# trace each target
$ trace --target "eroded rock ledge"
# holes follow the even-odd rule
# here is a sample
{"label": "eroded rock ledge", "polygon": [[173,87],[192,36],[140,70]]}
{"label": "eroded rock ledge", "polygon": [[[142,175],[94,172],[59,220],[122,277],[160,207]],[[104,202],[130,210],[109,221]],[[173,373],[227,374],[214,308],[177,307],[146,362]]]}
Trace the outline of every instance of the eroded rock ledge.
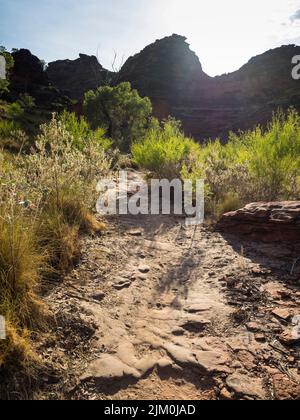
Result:
{"label": "eroded rock ledge", "polygon": [[232,233],[241,235],[245,235],[251,239],[266,242],[300,242],[300,201],[289,201],[285,202],[266,202],[252,203],[239,210],[225,214],[221,218],[217,225],[217,229],[224,232]]}

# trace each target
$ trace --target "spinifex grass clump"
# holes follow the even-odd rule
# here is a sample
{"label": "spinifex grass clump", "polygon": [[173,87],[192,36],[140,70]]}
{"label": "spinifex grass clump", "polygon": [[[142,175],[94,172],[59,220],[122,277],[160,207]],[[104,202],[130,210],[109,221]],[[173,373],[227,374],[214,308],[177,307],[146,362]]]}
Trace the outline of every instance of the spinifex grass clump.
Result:
{"label": "spinifex grass clump", "polygon": [[[81,142],[78,136],[76,142],[69,128],[68,130],[63,122],[54,116],[51,122],[41,127],[41,133],[36,140],[35,147],[30,154],[13,155],[7,152],[0,152],[0,314],[6,318],[7,334],[6,340],[0,340],[0,374],[2,378],[11,376],[16,370],[27,371],[35,359],[30,342],[32,332],[38,332],[45,321],[45,310],[39,297],[39,291],[43,277],[47,276],[48,282],[53,277],[66,273],[79,253],[78,238],[80,232],[101,232],[106,226],[97,220],[91,212],[96,202],[96,185],[99,179],[106,176],[111,163],[107,158],[98,136],[94,142],[91,131]],[[0,385],[0,395],[6,392],[4,379]]]}
{"label": "spinifex grass clump", "polygon": [[[11,375],[19,369],[21,365],[29,369],[34,356],[29,343],[30,331],[41,327],[44,321],[45,308],[38,296],[42,272],[45,271],[46,255],[39,245],[39,239],[36,233],[34,222],[31,218],[26,216],[21,208],[10,202],[9,205],[0,205],[0,314],[5,318],[7,336],[6,340],[0,340],[0,374],[4,378],[9,371]],[[1,394],[5,391],[0,387]],[[4,379],[1,384],[5,386]]]}

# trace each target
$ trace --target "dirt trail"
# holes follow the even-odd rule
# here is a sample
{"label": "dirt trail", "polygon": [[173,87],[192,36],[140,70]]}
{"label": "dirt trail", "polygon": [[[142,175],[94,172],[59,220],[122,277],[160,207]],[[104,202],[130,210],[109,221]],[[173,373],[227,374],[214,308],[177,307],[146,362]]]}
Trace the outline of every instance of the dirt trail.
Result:
{"label": "dirt trail", "polygon": [[[47,298],[56,316],[58,328],[45,338],[42,347],[45,360],[56,366],[56,371],[48,381],[45,393],[52,398],[99,399],[224,399],[239,398],[254,399],[277,398],[296,398],[300,396],[299,347],[285,345],[280,337],[285,329],[290,328],[289,317],[300,313],[298,277],[286,275],[293,259],[290,250],[254,244],[244,244],[236,238],[226,238],[206,227],[186,228],[182,219],[169,216],[127,216],[110,220],[108,232],[102,237],[84,239],[82,261],[61,286],[55,288]],[[277,308],[289,311],[288,315],[275,316],[273,312]]]}

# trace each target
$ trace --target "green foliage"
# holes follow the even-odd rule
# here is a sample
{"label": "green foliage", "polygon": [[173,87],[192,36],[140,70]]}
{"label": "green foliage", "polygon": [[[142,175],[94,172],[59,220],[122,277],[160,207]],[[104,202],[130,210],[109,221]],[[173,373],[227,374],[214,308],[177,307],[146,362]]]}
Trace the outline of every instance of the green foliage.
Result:
{"label": "green foliage", "polygon": [[25,110],[27,111],[33,109],[35,106],[35,99],[29,95],[27,94],[21,94],[18,100],[19,105]]}
{"label": "green foliage", "polygon": [[181,130],[180,123],[174,119],[169,119],[160,126],[151,129],[147,132],[146,139],[142,142],[133,144],[132,148],[133,162],[137,165],[150,171],[158,177],[170,179],[182,176],[183,167],[188,173],[195,156],[199,155],[201,149],[199,145],[192,140],[185,138]]}
{"label": "green foliage", "polygon": [[108,137],[112,139],[119,148],[123,151],[129,151],[131,143],[140,140],[144,137],[146,128],[148,127],[152,112],[152,106],[149,98],[141,98],[136,90],[132,89],[130,83],[122,83],[115,87],[106,86],[98,88],[95,92],[91,91],[86,94],[84,104],[84,112],[93,129],[102,127],[106,130]]}
{"label": "green foliage", "polygon": [[9,120],[0,120],[0,139],[3,140],[3,139],[11,137],[14,133],[20,129],[19,124],[13,121]]}
{"label": "green foliage", "polygon": [[74,146],[80,150],[83,150],[84,147],[89,144],[92,143],[96,145],[106,151],[110,148],[112,143],[109,139],[105,138],[105,129],[99,128],[92,130],[90,126],[85,117],[78,118],[75,113],[71,113],[64,111],[59,118],[61,122],[65,128],[72,137]]}
{"label": "green foliage", "polygon": [[222,199],[229,193],[237,194],[242,202],[299,199],[300,193],[300,117],[298,113],[291,109],[286,116],[281,112],[275,114],[266,131],[258,127],[252,131],[242,132],[237,135],[231,134],[227,144],[223,145],[218,141],[210,143],[203,148],[200,165],[204,168],[211,193],[217,201]]}
{"label": "green foliage", "polygon": [[184,137],[177,125],[169,121],[165,122],[162,128],[149,131],[145,140],[141,143],[134,144],[132,148],[133,160],[137,165],[153,172],[160,177],[190,179],[206,179],[206,206],[208,211],[219,216],[224,212],[233,210],[247,203],[255,201],[296,200],[300,198],[300,115],[292,109],[286,114],[278,112],[265,130],[259,127],[253,130],[230,135],[227,143],[223,144],[217,139],[201,146]]}
{"label": "green foliage", "polygon": [[22,131],[19,123],[14,121],[8,120],[0,120],[0,149],[4,148],[9,150],[18,152],[21,151],[28,139],[24,132]]}
{"label": "green foliage", "polygon": [[25,111],[21,104],[18,102],[12,102],[7,108],[7,113],[9,117],[13,120],[15,120],[20,121],[24,116]]}

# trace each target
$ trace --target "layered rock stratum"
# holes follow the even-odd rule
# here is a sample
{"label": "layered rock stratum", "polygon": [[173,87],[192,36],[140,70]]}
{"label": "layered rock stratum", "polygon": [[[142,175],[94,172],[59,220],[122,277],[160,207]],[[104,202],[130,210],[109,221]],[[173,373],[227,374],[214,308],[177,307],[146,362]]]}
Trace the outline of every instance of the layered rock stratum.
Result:
{"label": "layered rock stratum", "polygon": [[219,230],[223,231],[247,236],[252,239],[270,243],[279,242],[300,242],[300,201],[289,201],[285,202],[268,202],[252,203],[239,210],[223,215],[218,224]]}

